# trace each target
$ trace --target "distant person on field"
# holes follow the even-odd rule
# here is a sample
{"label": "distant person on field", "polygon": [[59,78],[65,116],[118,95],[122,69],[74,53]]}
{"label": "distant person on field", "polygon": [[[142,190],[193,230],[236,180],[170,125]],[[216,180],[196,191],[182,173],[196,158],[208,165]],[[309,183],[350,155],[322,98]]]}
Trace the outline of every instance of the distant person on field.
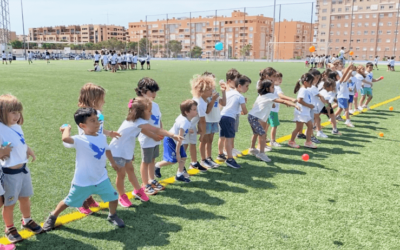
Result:
{"label": "distant person on field", "polygon": [[10,64],[11,64],[13,59],[12,53],[10,52],[9,51],[8,58]]}
{"label": "distant person on field", "polygon": [[2,50],[2,55],[3,65],[5,61],[6,65],[8,64],[7,61],[7,55],[4,50],[3,52]]}
{"label": "distant person on field", "polygon": [[101,66],[95,63],[93,66],[94,66],[94,69],[88,69],[89,72],[101,72]]}
{"label": "distant person on field", "polygon": [[33,54],[32,56],[33,53],[30,51],[28,51],[28,62],[29,64],[33,63],[32,58]]}
{"label": "distant person on field", "polygon": [[374,60],[374,65],[377,70],[379,70],[378,65],[379,56],[377,55]]}
{"label": "distant person on field", "polygon": [[50,53],[46,50],[45,55],[46,53],[45,59],[46,57],[47,63],[50,63]]}
{"label": "distant person on field", "polygon": [[151,57],[149,53],[147,53],[146,61],[147,63],[147,70],[150,70],[150,61]]}

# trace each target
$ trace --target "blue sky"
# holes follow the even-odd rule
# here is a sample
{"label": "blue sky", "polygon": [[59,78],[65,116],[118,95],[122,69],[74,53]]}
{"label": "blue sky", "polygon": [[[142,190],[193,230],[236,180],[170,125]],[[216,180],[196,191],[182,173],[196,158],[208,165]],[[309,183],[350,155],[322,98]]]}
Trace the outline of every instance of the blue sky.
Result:
{"label": "blue sky", "polygon": [[[107,24],[123,25],[127,27],[129,22],[144,20],[148,14],[148,20],[165,19],[165,13],[170,13],[168,17],[188,17],[190,12],[196,12],[191,15],[197,15],[206,16],[215,14],[215,9],[220,9],[217,14],[228,16],[233,9],[243,9],[243,7],[247,7],[246,11],[249,15],[264,14],[264,16],[273,16],[273,0],[203,0],[201,1],[195,0],[93,0],[23,0],[24,15],[25,23],[25,33],[28,33],[30,27],[37,27],[76,24]],[[304,21],[311,21],[311,4],[312,0],[277,0],[277,5],[281,4],[281,19],[289,19]],[[15,31],[19,34],[22,34],[22,24],[20,0],[12,0],[10,3],[10,12],[11,30]],[[277,6],[276,13],[276,20],[278,21],[279,8]],[[291,3],[299,3],[301,2],[309,2],[306,4],[288,4]],[[186,12],[182,14],[172,14]]]}

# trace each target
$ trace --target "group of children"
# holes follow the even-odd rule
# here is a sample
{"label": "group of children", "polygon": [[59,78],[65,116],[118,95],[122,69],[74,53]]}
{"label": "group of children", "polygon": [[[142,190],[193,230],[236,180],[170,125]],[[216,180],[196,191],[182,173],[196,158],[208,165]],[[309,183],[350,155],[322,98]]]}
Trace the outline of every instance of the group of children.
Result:
{"label": "group of children", "polygon": [[95,51],[94,58],[94,70],[88,70],[98,72],[102,70],[99,64],[101,62],[103,70],[110,71],[114,73],[118,70],[132,70],[137,69],[137,64],[139,60],[141,66],[141,70],[143,70],[144,64],[147,63],[147,70],[150,70],[150,61],[151,57],[149,53],[147,53],[146,58],[142,58],[138,57],[136,52],[126,51],[128,52],[117,52],[114,50],[108,51],[102,50],[100,55],[99,51]]}
{"label": "group of children", "polygon": [[11,65],[13,58],[13,54],[12,56],[11,50],[8,54],[7,56],[7,53],[4,51],[2,51],[2,58],[3,64],[7,64],[5,65],[9,64],[7,62],[7,59]]}
{"label": "group of children", "polygon": [[[215,133],[219,133],[217,160],[224,163],[228,166],[237,169],[242,167],[233,158],[241,153],[234,148],[235,135],[238,131],[240,115],[246,115],[253,134],[251,139],[249,153],[266,162],[272,161],[265,153],[280,145],[276,140],[277,129],[280,124],[279,117],[280,103],[294,108],[294,120],[296,124],[288,144],[291,148],[299,148],[295,141],[296,137],[306,139],[304,146],[315,149],[319,142],[314,135],[314,129],[317,137],[326,138],[321,128],[321,114],[328,115],[332,124],[332,134],[338,135],[337,122],[344,110],[346,117],[346,125],[352,127],[349,116],[349,105],[354,104],[354,108],[366,108],[372,97],[372,85],[381,79],[373,79],[373,63],[367,63],[366,67],[351,65],[344,69],[341,61],[337,60],[322,73],[316,69],[312,69],[300,77],[293,89],[298,98],[287,97],[282,90],[283,74],[270,67],[262,70],[259,74],[260,78],[256,85],[258,96],[251,109],[247,109],[247,100],[244,96],[252,82],[250,78],[241,74],[235,69],[230,69],[226,74],[226,79],[219,82],[219,94],[215,76],[209,72],[194,76],[191,82],[191,91],[193,98],[183,101],[180,105],[180,113],[170,130],[164,129],[160,107],[155,101],[160,88],[155,80],[147,77],[140,80],[135,90],[136,96],[128,101],[126,117],[117,131],[104,130],[104,116],[102,112],[106,93],[105,89],[92,83],[87,83],[81,88],[78,103],[79,108],[74,114],[74,119],[78,129],[78,135],[71,135],[71,125],[65,124],[60,127],[63,145],[67,148],[76,148],[75,172],[69,193],[50,214],[42,227],[31,218],[30,207],[30,198],[33,194],[33,190],[30,170],[27,165],[29,156],[36,160],[35,154],[26,143],[22,127],[24,121],[22,113],[23,109],[22,103],[15,97],[9,94],[0,96],[0,162],[4,176],[0,190],[0,205],[4,204],[3,215],[8,240],[13,243],[21,241],[22,237],[14,226],[13,211],[15,204],[19,200],[22,217],[22,226],[36,234],[54,229],[58,215],[68,207],[76,207],[82,214],[92,214],[91,208],[100,206],[93,198],[93,194],[99,195],[104,202],[109,202],[109,210],[108,221],[118,227],[124,227],[124,221],[117,216],[117,206],[131,207],[132,203],[126,193],[124,181],[127,176],[132,186],[129,189],[134,197],[144,202],[149,201],[149,196],[161,191],[165,188],[156,178],[161,178],[161,168],[178,163],[175,181],[186,183],[191,181],[186,168],[187,151],[190,151],[190,168],[206,171],[220,166],[212,157],[212,145]],[[140,142],[141,152],[140,174],[142,183],[136,177],[133,164],[136,139]],[[108,176],[106,165],[107,159],[116,173],[115,190]],[[163,144],[162,162],[155,162],[160,155],[160,144]],[[356,100],[359,90],[362,96],[358,106]],[[269,144],[266,135],[271,126],[271,134]],[[301,133],[306,124],[306,134]],[[109,145],[107,137],[113,138]],[[200,153],[200,159],[197,154],[197,146]]]}

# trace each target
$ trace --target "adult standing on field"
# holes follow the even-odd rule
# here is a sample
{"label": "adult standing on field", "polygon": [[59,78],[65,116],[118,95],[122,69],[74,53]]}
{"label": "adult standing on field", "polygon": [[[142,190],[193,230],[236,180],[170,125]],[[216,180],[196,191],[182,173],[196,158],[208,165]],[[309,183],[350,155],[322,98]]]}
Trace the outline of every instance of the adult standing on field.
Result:
{"label": "adult standing on field", "polygon": [[345,52],[345,47],[341,47],[341,49],[338,55],[339,56],[339,60],[341,60],[342,64],[345,65],[345,60],[344,55],[350,52],[350,50],[349,50]]}

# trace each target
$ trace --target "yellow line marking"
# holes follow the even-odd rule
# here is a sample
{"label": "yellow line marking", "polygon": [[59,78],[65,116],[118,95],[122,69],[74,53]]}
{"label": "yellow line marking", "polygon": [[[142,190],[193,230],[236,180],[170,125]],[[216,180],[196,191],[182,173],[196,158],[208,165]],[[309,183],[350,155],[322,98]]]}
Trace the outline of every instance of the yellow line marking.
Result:
{"label": "yellow line marking", "polygon": [[[81,219],[87,216],[77,211],[64,215],[58,217],[56,223],[56,227]],[[18,231],[23,239],[27,239],[35,235],[35,234],[25,229]],[[388,100],[374,105],[369,108],[374,109],[381,106],[386,104],[400,99],[400,95],[396,97]],[[98,208],[90,208],[93,212],[97,212],[104,209],[108,209],[108,203],[100,202]],[[166,186],[175,182],[175,176],[159,181],[162,185]],[[286,135],[275,140],[279,143],[284,142],[290,140],[291,135]],[[5,236],[0,239],[0,244],[10,244],[9,240]],[[191,169],[187,171],[191,175],[197,175],[200,171],[196,169]],[[322,127],[332,124],[328,121],[321,124]],[[243,156],[248,154],[248,149],[241,152]],[[130,191],[127,195],[129,199],[134,198]],[[358,111],[353,114],[354,117],[362,113]],[[220,164],[224,163],[224,162],[216,160],[217,163]],[[363,112],[367,112],[367,109],[364,109]],[[40,224],[43,226],[43,223]]]}

